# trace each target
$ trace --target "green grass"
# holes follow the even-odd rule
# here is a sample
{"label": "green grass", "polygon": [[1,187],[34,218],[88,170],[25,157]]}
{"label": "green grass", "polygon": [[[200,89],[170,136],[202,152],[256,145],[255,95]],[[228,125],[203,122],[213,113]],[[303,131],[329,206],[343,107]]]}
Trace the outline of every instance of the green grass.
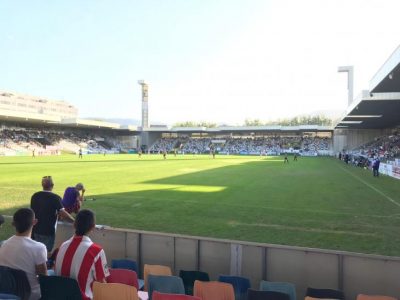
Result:
{"label": "green grass", "polygon": [[[78,160],[75,155],[57,157],[0,157],[0,213],[11,215],[18,207],[29,206],[31,194],[40,189],[41,176],[52,175],[55,181],[55,192],[61,195],[66,186],[74,185],[78,182],[83,182],[87,189],[87,198],[96,200],[85,201],[84,206],[94,210],[97,215],[97,223],[119,227],[261,242],[342,250],[400,256],[400,181],[387,177],[374,178],[369,171],[348,166],[332,158],[300,158],[297,163],[292,161],[286,166],[280,157],[244,157],[222,156],[212,159],[208,156],[169,156],[166,161],[160,156],[144,156],[140,159],[135,155],[84,156],[84,160]],[[2,237],[10,234],[10,230],[1,229]]]}

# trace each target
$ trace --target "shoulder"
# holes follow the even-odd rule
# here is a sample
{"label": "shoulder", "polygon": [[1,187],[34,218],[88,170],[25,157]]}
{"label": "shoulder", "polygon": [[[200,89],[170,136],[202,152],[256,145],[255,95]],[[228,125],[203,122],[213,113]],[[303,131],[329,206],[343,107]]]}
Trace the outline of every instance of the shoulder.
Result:
{"label": "shoulder", "polygon": [[32,195],[32,199],[35,199],[40,197],[43,193],[43,191],[38,191],[40,192],[37,192]]}
{"label": "shoulder", "polygon": [[31,245],[29,245],[32,250],[35,251],[40,252],[45,251],[47,254],[47,249],[45,245],[43,243],[35,241],[31,239],[30,238],[28,243]]}
{"label": "shoulder", "polygon": [[6,240],[2,241],[2,247],[0,249],[4,249],[6,247],[13,246],[11,245],[15,244],[16,241],[15,236],[12,236]]}
{"label": "shoulder", "polygon": [[105,253],[102,247],[99,245],[95,243],[92,243],[88,249],[88,251],[91,255],[93,257],[96,259],[98,258],[95,258],[100,256],[105,255]]}
{"label": "shoulder", "polygon": [[71,243],[73,239],[73,237],[71,237],[71,238],[65,241],[61,244],[59,248],[60,250],[66,248],[68,248]]}
{"label": "shoulder", "polygon": [[49,192],[49,193],[48,197],[53,200],[56,201],[60,201],[62,200],[60,196],[52,192]]}
{"label": "shoulder", "polygon": [[93,243],[90,247],[92,251],[93,251],[97,253],[101,252],[102,250],[103,252],[103,249],[99,244]]}

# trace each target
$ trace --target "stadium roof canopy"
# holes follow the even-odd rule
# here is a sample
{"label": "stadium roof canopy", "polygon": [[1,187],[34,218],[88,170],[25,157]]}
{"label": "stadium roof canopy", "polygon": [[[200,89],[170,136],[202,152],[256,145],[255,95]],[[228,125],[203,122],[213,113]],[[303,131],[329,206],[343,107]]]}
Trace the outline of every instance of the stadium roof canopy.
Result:
{"label": "stadium roof canopy", "polygon": [[390,128],[400,125],[400,45],[378,71],[370,82],[370,91],[362,91],[361,95],[350,104],[345,115],[342,120],[334,127],[338,129],[342,128],[355,129],[371,129]]}
{"label": "stadium roof canopy", "polygon": [[199,127],[174,127],[170,128],[166,127],[154,128],[149,127],[143,131],[152,132],[177,133],[237,133],[248,132],[246,133],[255,132],[305,132],[309,131],[316,132],[320,131],[323,132],[329,132],[333,130],[333,128],[329,126],[308,125],[296,126],[283,126],[276,125],[272,126],[222,126],[213,128]]}
{"label": "stadium roof canopy", "polygon": [[108,129],[121,131],[128,132],[138,132],[139,130],[137,126],[129,125],[121,125],[117,123],[106,122],[102,121],[86,119],[63,119],[58,116],[53,116],[45,114],[33,113],[19,111],[15,111],[0,109],[0,121],[13,122],[23,123],[35,125],[40,124],[46,124],[49,126],[74,127],[86,128],[87,129],[93,128],[102,129]]}
{"label": "stadium roof canopy", "polygon": [[69,126],[93,128],[94,127],[101,128],[118,129],[122,126],[121,125],[116,123],[106,122],[98,120],[85,119],[81,119],[75,118],[77,119],[62,119],[61,124]]}
{"label": "stadium roof canopy", "polygon": [[62,119],[58,116],[53,116],[41,114],[31,113],[27,112],[15,111],[0,109],[0,120],[7,121],[21,122],[36,123],[59,123]]}
{"label": "stadium roof canopy", "polygon": [[400,123],[400,93],[382,93],[370,94],[369,91],[363,91],[362,95],[351,104],[342,120],[337,124],[335,128],[374,129],[394,127]]}
{"label": "stadium roof canopy", "polygon": [[370,83],[370,89],[371,93],[391,93],[400,92],[400,45],[392,54],[387,60],[384,64],[377,72],[371,80]]}

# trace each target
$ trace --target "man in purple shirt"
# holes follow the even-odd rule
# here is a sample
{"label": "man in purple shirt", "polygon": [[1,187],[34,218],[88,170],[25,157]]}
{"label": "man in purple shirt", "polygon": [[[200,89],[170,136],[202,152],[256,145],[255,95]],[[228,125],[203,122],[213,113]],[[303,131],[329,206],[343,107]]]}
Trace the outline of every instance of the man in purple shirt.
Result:
{"label": "man in purple shirt", "polygon": [[82,183],[78,183],[75,187],[67,187],[64,193],[63,200],[62,198],[62,203],[65,209],[68,213],[78,213],[82,204],[84,197],[85,189]]}

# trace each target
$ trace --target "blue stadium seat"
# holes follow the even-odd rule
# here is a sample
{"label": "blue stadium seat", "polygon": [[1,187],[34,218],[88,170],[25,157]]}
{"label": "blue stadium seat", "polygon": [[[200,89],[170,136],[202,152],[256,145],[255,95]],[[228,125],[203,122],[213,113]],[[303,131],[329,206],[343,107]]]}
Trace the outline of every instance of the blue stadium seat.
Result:
{"label": "blue stadium seat", "polygon": [[284,293],[290,296],[290,300],[296,300],[296,292],[295,287],[293,284],[285,282],[279,282],[261,281],[260,284],[260,290],[263,291],[271,291]]}
{"label": "blue stadium seat", "polygon": [[149,300],[151,300],[153,291],[157,291],[162,293],[177,294],[185,294],[185,291],[182,279],[180,277],[174,276],[165,276],[153,275],[149,274],[148,277],[148,290]]}
{"label": "blue stadium seat", "polygon": [[247,296],[247,291],[251,286],[250,281],[248,278],[236,276],[222,275],[220,275],[218,281],[232,284],[232,285],[234,289],[235,296],[235,300],[246,300]]}

